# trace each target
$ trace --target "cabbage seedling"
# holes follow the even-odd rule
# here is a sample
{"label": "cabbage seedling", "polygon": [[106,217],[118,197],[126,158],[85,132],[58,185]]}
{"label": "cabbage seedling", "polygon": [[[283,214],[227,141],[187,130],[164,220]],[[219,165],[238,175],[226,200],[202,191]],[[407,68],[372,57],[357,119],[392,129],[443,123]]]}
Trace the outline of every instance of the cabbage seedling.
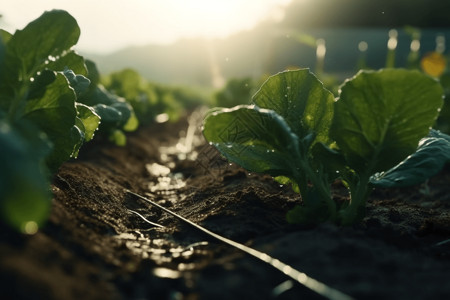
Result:
{"label": "cabbage seedling", "polygon": [[[241,105],[230,109],[216,108],[209,111],[204,120],[203,135],[213,145],[229,160],[252,172],[267,173],[283,184],[291,183],[294,189],[301,193],[303,204],[289,212],[287,217],[290,222],[315,223],[330,221],[344,225],[352,224],[361,220],[365,213],[365,203],[373,184],[384,185],[379,181],[394,172],[388,171],[419,150],[419,141],[427,136],[438,115],[443,102],[443,89],[437,81],[417,71],[398,69],[384,69],[377,71],[361,71],[342,85],[336,99],[308,69],[286,71],[270,77],[254,95],[252,105]],[[349,188],[350,200],[342,204],[332,200],[330,184],[338,178]],[[442,160],[431,171],[422,174],[422,179],[436,173],[443,165]],[[426,156],[432,156],[430,151]]]}

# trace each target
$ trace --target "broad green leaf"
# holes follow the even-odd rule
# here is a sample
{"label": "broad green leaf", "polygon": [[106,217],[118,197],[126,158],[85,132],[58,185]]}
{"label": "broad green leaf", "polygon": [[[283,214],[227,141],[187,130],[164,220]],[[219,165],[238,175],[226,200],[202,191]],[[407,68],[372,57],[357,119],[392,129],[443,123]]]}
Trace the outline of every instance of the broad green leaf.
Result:
{"label": "broad green leaf", "polygon": [[11,76],[18,76],[17,79],[22,80],[26,80],[34,75],[34,73],[43,68],[48,64],[61,58],[65,52],[77,43],[80,34],[80,30],[76,21],[69,13],[61,10],[53,10],[46,12],[34,21],[29,23],[24,29],[16,31],[8,43],[7,50],[7,55],[10,71],[15,71]]}
{"label": "broad green leaf", "polygon": [[[5,71],[5,63],[6,63],[5,59],[6,49],[6,45],[11,36],[12,35],[5,31],[0,29],[0,81],[4,75]],[[0,86],[1,88],[1,83]]]}
{"label": "broad green leaf", "polygon": [[328,181],[331,182],[340,177],[345,179],[347,176],[348,169],[345,163],[345,159],[340,152],[330,148],[322,143],[316,143],[311,150],[315,159],[314,158],[313,164],[318,171],[320,168],[324,176],[328,176]]}
{"label": "broad green leaf", "polygon": [[70,154],[70,157],[77,158],[79,153],[79,151],[85,140],[85,128],[83,122],[77,117],[75,120],[75,125],[71,127],[69,138],[70,136],[69,142],[72,146],[72,150]]}
{"label": "broad green leaf", "polygon": [[117,102],[119,97],[111,93],[102,86],[103,85],[93,86],[91,85],[93,89],[88,92],[87,94],[83,95],[79,98],[78,97],[78,101],[92,107],[98,104],[110,105]]}
{"label": "broad green leaf", "polygon": [[77,97],[78,97],[83,94],[87,91],[90,85],[90,80],[82,75],[77,75],[71,70],[67,68],[65,68],[63,72],[64,76],[66,77],[70,84],[70,85],[74,90]]}
{"label": "broad green leaf", "polygon": [[255,106],[238,106],[231,109],[215,110],[207,115],[204,121],[203,133],[207,140],[211,143],[228,159],[238,164],[249,171],[256,172],[267,173],[273,176],[285,176],[291,178],[295,178],[298,176],[295,162],[299,160],[298,138],[291,130],[286,122],[277,114],[273,111],[265,109],[261,109]]}
{"label": "broad green leaf", "polygon": [[95,63],[92,61],[88,59],[85,60],[85,66],[86,64],[88,74],[87,75],[91,82],[91,89],[94,89],[100,82],[100,74]]}
{"label": "broad green leaf", "polygon": [[108,137],[110,141],[114,143],[118,146],[125,146],[127,140],[125,135],[122,130],[116,129],[111,131],[109,137]]}
{"label": "broad green leaf", "polygon": [[0,39],[5,46],[9,41],[12,36],[13,35],[5,30],[1,29],[0,30]]}
{"label": "broad green leaf", "polygon": [[98,128],[101,121],[100,116],[96,113],[94,109],[90,107],[80,103],[76,103],[77,112],[77,116],[83,124],[84,129],[85,141],[90,141],[93,137],[95,132]]}
{"label": "broad green leaf", "polygon": [[409,156],[402,162],[386,172],[377,173],[371,177],[370,183],[375,186],[380,187],[404,187],[419,184],[425,181],[429,178],[435,175],[443,168],[446,163],[450,162],[450,136],[444,134],[434,130],[432,130],[429,136],[421,140],[416,152]]}
{"label": "broad green leaf", "polygon": [[145,90],[145,86],[144,79],[135,70],[129,69],[125,69],[114,73],[109,76],[109,81],[108,88],[115,93],[127,99],[133,100],[139,97],[140,93],[141,93]]}
{"label": "broad green leaf", "polygon": [[317,142],[329,143],[329,130],[333,116],[333,111],[334,97],[332,93],[324,88],[323,84],[307,69],[293,71],[286,71],[270,77],[261,87],[253,97],[253,102],[259,107],[273,110],[284,119],[294,133],[301,139],[302,139],[312,132],[314,133],[314,140],[311,145]]}
{"label": "broad green leaf", "polygon": [[25,233],[34,233],[40,225],[41,226],[48,216],[51,204],[50,182],[48,180],[48,172],[45,167],[44,162],[45,157],[49,152],[51,147],[45,136],[33,126],[24,122],[20,124],[20,128],[13,128],[5,122],[0,120],[0,163],[1,167],[0,178],[0,217],[9,225]]}
{"label": "broad green leaf", "polygon": [[341,89],[339,98],[335,104],[335,111],[332,129],[332,135],[346,159],[349,166],[359,173],[370,175],[376,172],[387,170],[397,164],[410,154],[414,152],[420,139],[426,136],[437,117],[439,110],[443,103],[443,92],[439,82],[417,71],[412,71],[401,69],[385,69],[378,71],[361,71],[353,78],[345,82]]}
{"label": "broad green leaf", "polygon": [[4,110],[6,111],[9,105],[9,95],[12,94],[11,91],[6,84],[6,79],[8,75],[6,68],[6,45],[11,36],[9,33],[1,29],[0,30],[0,110]]}
{"label": "broad green leaf", "polygon": [[67,68],[73,71],[75,74],[80,75],[87,76],[88,72],[85,63],[84,58],[72,50],[65,52],[57,60],[49,61],[45,66],[45,68],[56,71],[63,71]]}
{"label": "broad green leaf", "polygon": [[73,154],[74,149],[72,128],[75,124],[75,120],[77,113],[75,105],[76,96],[73,90],[70,86],[65,76],[60,73],[56,73],[56,78],[52,83],[48,85],[43,96],[40,98],[29,100],[26,105],[23,118],[32,122],[45,132],[54,145],[54,150],[50,156],[48,162],[51,169],[54,170],[63,162],[69,159]]}
{"label": "broad green leaf", "polygon": [[134,111],[131,111],[131,115],[128,119],[124,126],[123,125],[123,130],[127,131],[129,132],[134,131],[138,128],[139,124],[139,121]]}
{"label": "broad green leaf", "polygon": [[116,127],[122,119],[122,113],[118,110],[110,106],[103,104],[97,104],[99,105],[94,105],[93,107],[96,113],[100,116],[101,120],[101,126],[107,126]]}
{"label": "broad green leaf", "polygon": [[124,101],[121,101],[111,104],[111,107],[121,112],[121,120],[118,127],[123,127],[130,118],[132,114],[132,109],[131,105]]}
{"label": "broad green leaf", "polygon": [[[48,85],[55,81],[56,77],[56,73],[52,71],[48,70],[43,70],[39,75],[35,77],[30,86],[29,89],[27,100],[42,98],[46,91]],[[26,102],[24,102],[23,105],[26,105]]]}

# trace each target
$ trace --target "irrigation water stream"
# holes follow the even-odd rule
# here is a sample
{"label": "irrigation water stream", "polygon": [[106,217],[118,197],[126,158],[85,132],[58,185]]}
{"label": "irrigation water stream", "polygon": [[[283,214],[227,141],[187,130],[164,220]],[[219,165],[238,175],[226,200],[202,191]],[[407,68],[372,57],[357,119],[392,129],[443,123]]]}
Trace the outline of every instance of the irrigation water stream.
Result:
{"label": "irrigation water stream", "polygon": [[[195,161],[198,157],[198,153],[194,149],[203,143],[200,130],[204,112],[200,110],[191,114],[185,136],[181,136],[178,142],[174,145],[160,147],[161,161],[165,164],[153,163],[146,165],[146,169],[154,180],[149,183],[147,197],[141,195],[129,190],[125,192],[176,218],[215,239],[258,259],[285,274],[290,279],[278,286],[276,293],[280,293],[285,289],[289,289],[294,281],[331,300],[349,300],[353,298],[315,279],[283,262],[264,253],[222,236],[207,229],[185,218],[165,207],[164,204],[172,205],[186,197],[180,189],[186,187],[186,179],[182,173],[174,173],[170,170],[175,167],[175,160],[180,161],[186,160]],[[139,236],[129,233],[118,235],[118,239],[126,240],[126,246],[135,253],[145,258],[150,258],[155,261],[168,262],[172,259],[180,257],[188,258],[194,255],[202,255],[202,246],[208,246],[208,241],[199,241],[185,247],[172,245],[168,250],[161,246],[166,242],[162,240],[151,240],[142,233],[136,232]],[[182,263],[178,265],[178,270],[173,270],[169,268],[159,267],[154,269],[153,274],[157,276],[168,278],[178,278],[181,272],[190,268],[187,264]],[[145,222],[152,226],[163,228],[160,224],[148,219],[135,210],[129,209],[129,212],[138,216]]]}

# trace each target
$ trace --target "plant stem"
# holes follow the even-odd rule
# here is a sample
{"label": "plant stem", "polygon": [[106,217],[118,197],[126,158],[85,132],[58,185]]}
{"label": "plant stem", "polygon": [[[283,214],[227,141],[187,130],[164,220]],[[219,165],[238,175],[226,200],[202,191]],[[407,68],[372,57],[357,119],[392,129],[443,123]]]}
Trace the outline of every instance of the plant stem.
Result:
{"label": "plant stem", "polygon": [[[329,217],[327,219],[333,222],[336,220],[336,216],[337,210],[336,204],[331,197],[330,189],[328,183],[324,182],[324,178],[319,173],[312,170],[308,161],[303,160],[301,164],[302,166],[301,170],[305,170],[307,177],[310,181],[319,195],[320,200],[323,200],[327,205],[329,213]],[[306,199],[308,192],[308,188],[305,183],[304,186],[300,186],[300,180],[296,180],[299,182],[300,191],[303,199]],[[304,189],[302,192],[302,188]]]}
{"label": "plant stem", "polygon": [[363,218],[365,214],[365,210],[366,200],[368,196],[370,191],[368,187],[370,176],[364,173],[359,179],[356,185],[350,184],[350,204],[339,212],[340,223],[343,225],[351,225],[359,221]]}

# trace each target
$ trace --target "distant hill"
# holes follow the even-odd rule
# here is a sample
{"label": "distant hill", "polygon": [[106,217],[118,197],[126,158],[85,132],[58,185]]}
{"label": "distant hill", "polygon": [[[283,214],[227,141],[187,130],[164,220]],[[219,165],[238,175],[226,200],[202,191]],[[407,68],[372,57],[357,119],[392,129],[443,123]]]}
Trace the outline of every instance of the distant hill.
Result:
{"label": "distant hill", "polygon": [[[185,85],[217,86],[222,84],[228,79],[234,77],[258,77],[265,73],[274,74],[291,66],[315,68],[316,60],[315,38],[323,38],[326,44],[325,70],[347,76],[355,72],[362,54],[358,49],[358,44],[362,41],[367,42],[369,47],[365,54],[367,64],[373,68],[380,68],[384,66],[387,49],[388,30],[394,27],[399,28],[397,55],[397,66],[404,66],[411,42],[411,35],[402,29],[404,25],[416,25],[421,27],[421,53],[434,50],[436,35],[441,34],[450,37],[449,1],[435,0],[397,1],[385,0],[309,0],[315,5],[306,5],[304,1],[296,0],[288,7],[285,20],[280,23],[264,22],[252,30],[240,32],[224,39],[216,39],[209,41],[201,39],[184,39],[170,45],[151,45],[127,48],[104,56],[85,54],[86,57],[94,60],[102,73],[107,73],[125,68],[133,68],[149,80],[162,83]],[[420,9],[431,11],[434,15],[426,15],[421,13]],[[427,3],[434,4],[434,8],[426,7]],[[438,27],[445,24],[446,28]]]}
{"label": "distant hill", "polygon": [[231,77],[259,76],[265,69],[264,61],[270,56],[269,45],[272,40],[271,34],[266,31],[270,28],[261,25],[255,30],[241,32],[225,39],[206,40],[202,39],[184,39],[170,45],[149,45],[137,47],[131,47],[106,55],[83,54],[88,58],[94,60],[102,73],[107,73],[127,67],[134,68],[146,78],[153,81],[174,84],[192,84],[209,86],[213,84],[214,80],[219,81]]}

